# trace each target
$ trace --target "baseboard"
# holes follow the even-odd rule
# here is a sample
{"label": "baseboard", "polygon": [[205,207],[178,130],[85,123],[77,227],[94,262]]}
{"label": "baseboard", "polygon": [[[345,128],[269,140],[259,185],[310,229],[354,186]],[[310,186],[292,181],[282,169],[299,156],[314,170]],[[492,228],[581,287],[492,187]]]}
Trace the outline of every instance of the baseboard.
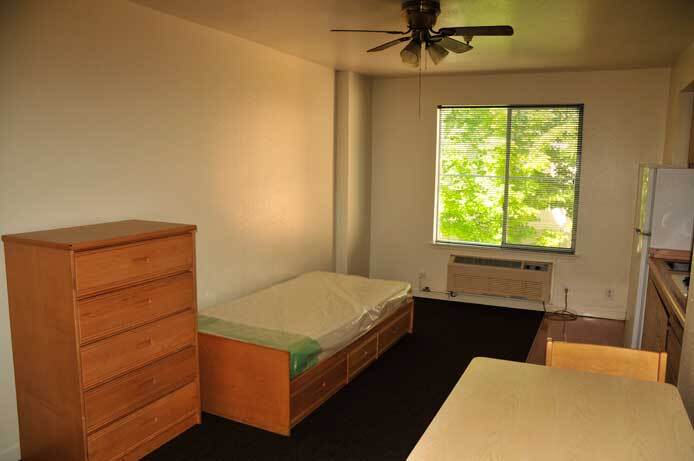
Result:
{"label": "baseboard", "polygon": [[624,307],[620,308],[604,307],[582,307],[577,309],[577,313],[582,316],[625,321],[626,311]]}
{"label": "baseboard", "polygon": [[20,450],[19,445],[17,442],[13,445],[0,450],[0,461],[16,461],[20,460],[21,455],[20,454]]}
{"label": "baseboard", "polygon": [[[425,298],[446,300],[458,302],[469,303],[510,308],[539,311],[543,311],[543,307],[541,303],[519,299],[477,295],[472,295],[459,293],[454,297],[444,292],[439,292],[414,290],[414,296]],[[618,320],[624,320],[625,316],[625,308],[589,307],[571,307],[570,310],[581,316]],[[562,310],[562,306],[546,305],[548,311]]]}

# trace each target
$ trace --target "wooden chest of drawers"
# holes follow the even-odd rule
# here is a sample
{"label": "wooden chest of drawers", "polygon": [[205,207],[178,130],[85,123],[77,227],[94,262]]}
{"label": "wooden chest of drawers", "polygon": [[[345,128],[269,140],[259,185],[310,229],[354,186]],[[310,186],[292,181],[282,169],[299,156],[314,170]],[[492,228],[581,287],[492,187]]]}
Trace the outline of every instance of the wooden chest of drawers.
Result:
{"label": "wooden chest of drawers", "polygon": [[200,421],[199,379],[196,322],[195,253],[195,226],[147,221],[123,221],[111,223],[4,236],[22,460],[90,460],[138,459]]}

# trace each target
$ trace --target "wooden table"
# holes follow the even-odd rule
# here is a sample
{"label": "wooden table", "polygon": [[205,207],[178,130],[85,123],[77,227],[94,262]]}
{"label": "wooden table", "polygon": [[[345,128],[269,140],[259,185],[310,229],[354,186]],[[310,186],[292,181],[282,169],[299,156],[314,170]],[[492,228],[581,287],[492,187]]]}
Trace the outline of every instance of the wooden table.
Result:
{"label": "wooden table", "polygon": [[549,368],[545,366],[475,357],[408,458],[412,461],[473,460],[631,460],[694,460],[694,432],[676,388],[670,385],[575,371]]}

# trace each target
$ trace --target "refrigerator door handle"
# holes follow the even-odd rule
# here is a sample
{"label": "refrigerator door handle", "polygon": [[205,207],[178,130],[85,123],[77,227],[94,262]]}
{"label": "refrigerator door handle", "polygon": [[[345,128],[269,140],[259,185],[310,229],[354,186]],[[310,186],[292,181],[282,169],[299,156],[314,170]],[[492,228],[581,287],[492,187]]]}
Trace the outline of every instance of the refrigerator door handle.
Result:
{"label": "refrigerator door handle", "polygon": [[639,228],[635,228],[635,231],[643,236],[651,236],[651,233],[649,232],[644,232]]}

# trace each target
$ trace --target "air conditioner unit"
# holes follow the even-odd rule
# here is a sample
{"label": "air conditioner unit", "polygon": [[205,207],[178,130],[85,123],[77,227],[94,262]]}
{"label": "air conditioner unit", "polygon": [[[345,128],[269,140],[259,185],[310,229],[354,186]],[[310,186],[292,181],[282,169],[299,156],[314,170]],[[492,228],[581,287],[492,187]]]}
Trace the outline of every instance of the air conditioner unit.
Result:
{"label": "air conditioner unit", "polygon": [[549,302],[551,290],[551,279],[553,264],[548,262],[544,262],[504,259],[451,255],[448,263],[447,290],[452,293],[459,293],[527,299],[528,300]]}

